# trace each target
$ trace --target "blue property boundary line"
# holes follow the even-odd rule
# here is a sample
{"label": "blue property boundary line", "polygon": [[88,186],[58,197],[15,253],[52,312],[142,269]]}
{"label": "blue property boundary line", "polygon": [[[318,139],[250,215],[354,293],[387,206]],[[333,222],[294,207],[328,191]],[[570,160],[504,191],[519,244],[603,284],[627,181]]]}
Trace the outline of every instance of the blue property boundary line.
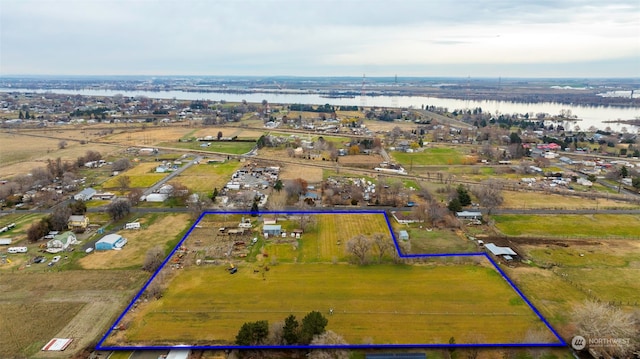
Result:
{"label": "blue property boundary line", "polygon": [[[566,343],[546,319],[499,266],[497,262],[486,252],[427,254],[403,254],[386,211],[382,210],[324,210],[322,211],[262,211],[258,212],[244,211],[208,211],[202,213],[145,284],[96,345],[96,350],[117,350],[122,351],[188,349],[196,350],[263,349],[301,349],[305,350],[320,349],[398,349],[421,348],[429,349],[480,348],[518,348],[541,347],[568,347]],[[545,325],[557,339],[559,343],[484,343],[462,344],[369,344],[329,345],[296,345],[264,346],[210,345],[146,346],[102,346],[106,340],[119,325],[121,321],[128,312],[193,231],[204,216],[209,215],[230,215],[257,215],[281,214],[285,215],[308,214],[374,214],[383,215],[394,243],[397,252],[400,258],[470,257],[483,257],[487,259],[503,278]]]}

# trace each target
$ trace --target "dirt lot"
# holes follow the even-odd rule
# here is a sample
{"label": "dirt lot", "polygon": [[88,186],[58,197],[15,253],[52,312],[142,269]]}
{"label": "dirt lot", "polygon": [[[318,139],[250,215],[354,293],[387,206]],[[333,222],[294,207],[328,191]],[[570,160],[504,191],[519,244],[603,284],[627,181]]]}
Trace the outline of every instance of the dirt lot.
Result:
{"label": "dirt lot", "polygon": [[351,155],[339,157],[338,161],[341,165],[351,167],[355,167],[372,169],[379,166],[384,160],[382,156],[378,155]]}
{"label": "dirt lot", "polygon": [[124,230],[117,232],[128,240],[127,244],[119,251],[105,251],[95,252],[79,260],[79,264],[86,269],[102,269],[125,268],[142,265],[147,251],[156,246],[165,247],[166,243],[176,239],[181,232],[191,224],[190,219],[188,214],[170,214],[154,217],[151,216],[139,219],[143,229],[135,230]]}
{"label": "dirt lot", "polygon": [[[114,319],[120,313],[143,283],[147,275],[141,271],[84,271],[73,271],[33,273],[1,273],[0,278],[0,300],[3,304],[0,308],[0,329],[3,334],[0,338],[0,357],[14,357],[67,358],[91,344],[97,342]],[[53,337],[75,339],[65,352],[38,353],[42,346]]]}
{"label": "dirt lot", "polygon": [[281,168],[281,171],[279,177],[282,180],[291,180],[299,178],[302,178],[308,181],[308,183],[320,183],[323,178],[323,169],[318,167],[300,165],[296,166],[292,165],[286,165]]}

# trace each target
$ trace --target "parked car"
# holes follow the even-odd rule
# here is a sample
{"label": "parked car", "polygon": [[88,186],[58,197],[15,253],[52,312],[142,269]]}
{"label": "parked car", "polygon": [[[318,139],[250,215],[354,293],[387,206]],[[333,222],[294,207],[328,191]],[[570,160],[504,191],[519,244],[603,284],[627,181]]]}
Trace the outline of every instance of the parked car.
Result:
{"label": "parked car", "polygon": [[43,256],[38,256],[33,259],[33,263],[42,263],[46,262],[46,258]]}
{"label": "parked car", "polygon": [[61,256],[57,255],[58,256],[54,256],[51,261],[53,263],[57,263],[61,258]]}

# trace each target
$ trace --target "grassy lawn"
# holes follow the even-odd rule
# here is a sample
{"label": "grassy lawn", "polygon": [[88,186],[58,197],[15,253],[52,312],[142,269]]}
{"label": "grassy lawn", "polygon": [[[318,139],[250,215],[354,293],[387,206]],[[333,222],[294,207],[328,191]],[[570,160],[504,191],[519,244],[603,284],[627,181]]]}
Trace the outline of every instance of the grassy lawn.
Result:
{"label": "grassy lawn", "polygon": [[205,142],[161,142],[158,146],[185,149],[191,149],[195,150],[225,153],[230,154],[243,154],[248,152],[255,147],[255,142],[242,142],[224,141],[218,142],[215,141],[211,142],[206,142],[211,145],[207,147],[199,146]]}
{"label": "grassy lawn", "polygon": [[121,173],[117,176],[112,177],[103,183],[102,188],[110,190],[120,188],[119,177],[126,176],[130,178],[129,188],[145,188],[151,186],[166,176],[168,173],[155,173],[155,168],[161,163],[155,162],[145,162],[139,164],[132,168],[126,171]]}
{"label": "grassy lawn", "polygon": [[496,228],[506,235],[519,236],[568,237],[581,237],[604,238],[611,237],[640,238],[640,217],[633,215],[616,215],[597,214],[593,215],[492,215]]}
{"label": "grassy lawn", "polygon": [[461,253],[478,252],[478,249],[473,242],[462,238],[454,232],[450,230],[444,230],[434,229],[428,232],[425,228],[421,229],[416,225],[411,225],[411,227],[403,228],[398,228],[408,230],[411,246],[411,253],[416,254],[449,253]]}
{"label": "grassy lawn", "polygon": [[409,153],[394,151],[390,152],[390,154],[396,161],[405,166],[416,165],[459,165],[463,164],[464,155],[460,151],[459,149],[453,148],[436,147],[434,148],[426,148],[423,152],[413,153]]}
{"label": "grassy lawn", "polygon": [[[368,337],[376,344],[446,343],[453,335],[458,343],[465,343],[473,336],[481,335],[487,343],[513,343],[522,341],[527,331],[531,329],[546,330],[541,322],[494,269],[475,265],[441,266],[380,265],[372,266],[336,265],[316,263],[292,264],[274,265],[265,276],[253,272],[248,265],[241,265],[237,274],[229,275],[222,266],[193,267],[180,271],[170,284],[163,297],[144,306],[132,314],[132,322],[125,334],[127,343],[173,344],[178,343],[199,344],[203,343],[232,344],[236,334],[243,323],[256,320],[281,321],[291,313],[300,319],[314,309],[326,314],[329,321],[327,328],[341,334],[350,344],[360,344]],[[334,316],[327,315],[328,308],[335,308]]]}

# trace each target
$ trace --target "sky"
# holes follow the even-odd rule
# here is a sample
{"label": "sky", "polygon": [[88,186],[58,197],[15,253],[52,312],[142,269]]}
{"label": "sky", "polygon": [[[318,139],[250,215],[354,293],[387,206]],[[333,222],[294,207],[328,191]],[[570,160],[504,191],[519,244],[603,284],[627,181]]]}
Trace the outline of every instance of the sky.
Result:
{"label": "sky", "polygon": [[355,76],[496,77],[640,77],[640,0],[338,0],[0,0],[0,75],[129,75],[302,76]]}

